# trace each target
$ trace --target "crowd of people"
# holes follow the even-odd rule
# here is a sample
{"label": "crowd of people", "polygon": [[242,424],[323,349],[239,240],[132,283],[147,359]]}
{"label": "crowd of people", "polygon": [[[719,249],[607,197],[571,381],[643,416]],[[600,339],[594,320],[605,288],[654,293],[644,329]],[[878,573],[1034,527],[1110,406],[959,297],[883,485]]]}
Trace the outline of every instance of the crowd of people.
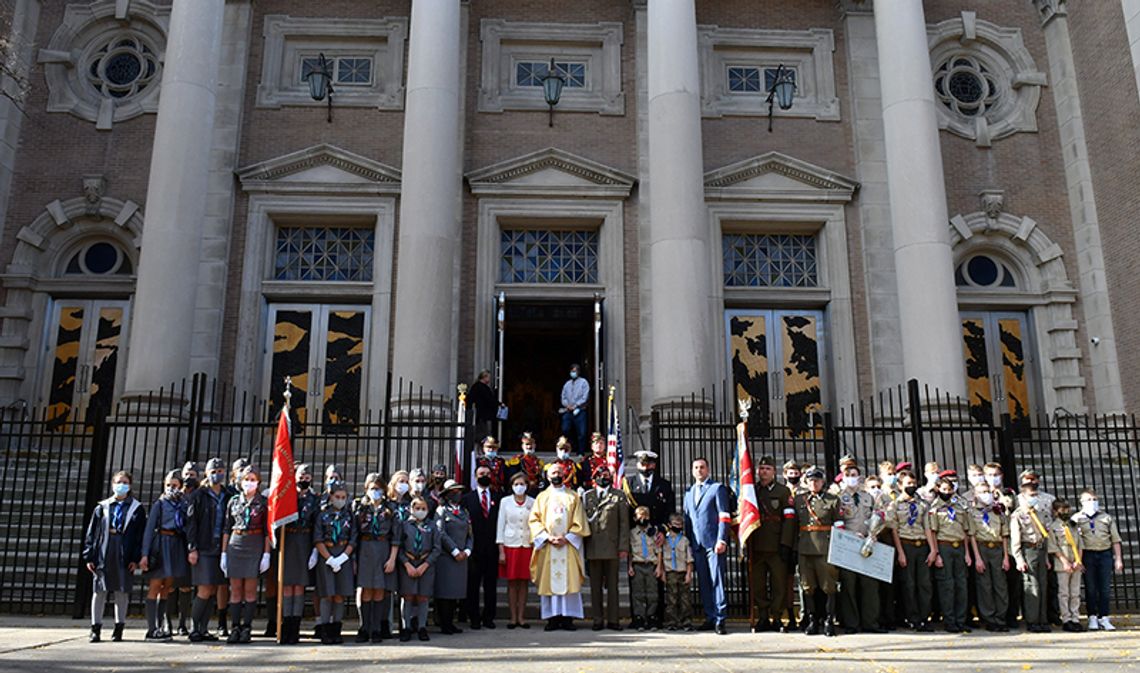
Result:
{"label": "crowd of people", "polygon": [[[324,644],[342,644],[347,607],[354,602],[359,622],[355,642],[429,640],[429,609],[440,634],[496,628],[499,580],[507,582],[508,629],[531,628],[526,616],[530,586],[535,586],[546,630],[574,630],[586,616],[581,593],[589,576],[592,629],[624,630],[618,599],[623,568],[629,584],[630,628],[727,632],[726,574],[737,494],[710,477],[707,459],[692,460],[692,481],[678,510],[673,485],[656,473],[657,456],[649,450],[636,453],[637,471],[615,484],[615,469],[606,461],[604,436],[593,433],[589,454],[576,461],[565,438],[548,465],[536,455],[534,437],[524,433],[519,454],[504,459],[493,436],[482,441],[471,490],[449,478],[445,466],[365,476],[356,497],[337,465],[328,465],[317,484],[309,465],[297,465],[298,518],[277,534],[284,551],[271,548],[262,472],[242,459],[227,467],[218,457],[165,475],[162,493],[147,510],[134,496],[132,475],[120,471],[112,477],[112,494],[94,508],[82,552],[93,579],[90,641],[100,642],[107,599],[112,597],[115,621],[111,640],[121,641],[136,573],[146,578],[146,640],[167,641],[179,634],[194,642],[250,643],[262,579],[268,608],[267,634],[289,645],[300,642],[307,594],[312,587],[317,638]],[[1083,491],[1077,508],[1044,492],[1039,474],[1025,470],[1010,489],[998,463],[968,467],[968,485],[959,485],[957,473],[930,462],[920,475],[908,464],[881,463],[870,475],[848,456],[831,484],[818,466],[784,463],[781,482],[772,456],[757,460],[755,487],[760,523],[744,544],[752,601],[753,632],[801,630],[810,635],[896,630],[930,631],[938,621],[948,633],[968,632],[975,616],[986,630],[1000,632],[1016,626],[1019,614],[1030,632],[1049,631],[1051,621],[1070,631],[1113,628],[1109,613],[1109,582],[1124,567],[1118,526],[1092,489]],[[829,544],[836,528],[891,546],[896,557],[890,583],[828,563]],[[693,621],[689,599],[696,580],[703,620]],[[1088,621],[1079,619],[1083,579]],[[278,559],[284,580],[278,593]]]}

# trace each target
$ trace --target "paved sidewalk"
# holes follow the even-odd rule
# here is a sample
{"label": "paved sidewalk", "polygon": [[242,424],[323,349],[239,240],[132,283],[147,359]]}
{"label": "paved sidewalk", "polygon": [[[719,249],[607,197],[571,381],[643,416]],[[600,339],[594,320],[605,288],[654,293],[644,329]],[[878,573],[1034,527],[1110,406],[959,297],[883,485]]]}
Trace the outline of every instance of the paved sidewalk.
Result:
{"label": "paved sidewalk", "polygon": [[539,626],[526,631],[501,628],[447,637],[433,633],[430,643],[386,641],[383,645],[351,645],[324,647],[311,644],[280,648],[261,638],[247,646],[191,645],[183,640],[164,644],[145,644],[139,624],[129,624],[124,643],[87,644],[85,623],[64,619],[0,617],[0,671],[55,673],[182,671],[314,672],[487,673],[589,673],[740,672],[760,670],[831,672],[907,673],[925,671],[987,673],[1006,671],[1140,671],[1140,629],[1103,633],[1032,635],[1027,634],[997,635],[981,633],[959,636],[927,634],[841,636],[831,639],[798,635],[749,635],[744,624],[732,623],[727,637],[706,633],[591,632],[588,628],[572,633],[544,633]]}

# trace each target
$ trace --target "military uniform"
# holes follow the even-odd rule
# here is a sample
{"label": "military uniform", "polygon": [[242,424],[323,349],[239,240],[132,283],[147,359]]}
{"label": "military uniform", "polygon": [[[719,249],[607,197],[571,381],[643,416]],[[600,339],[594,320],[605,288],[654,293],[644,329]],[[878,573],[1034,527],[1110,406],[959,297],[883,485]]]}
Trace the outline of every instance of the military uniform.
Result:
{"label": "military uniform", "polygon": [[666,534],[664,545],[660,548],[661,563],[665,577],[665,608],[663,625],[671,630],[681,628],[691,630],[689,596],[689,585],[685,583],[686,576],[691,577],[694,562],[688,540],[682,532],[669,530]]}
{"label": "military uniform", "polygon": [[[878,631],[882,629],[879,623],[880,612],[879,581],[865,575],[841,568],[839,572],[840,582],[839,602],[841,619],[845,627],[851,630]],[[846,531],[865,537],[876,537],[884,526],[886,509],[889,501],[888,496],[880,495],[877,499],[867,491],[845,488],[838,496],[841,504],[840,515]]]}
{"label": "military uniform", "polygon": [[792,492],[784,485],[774,481],[766,487],[757,483],[755,487],[760,523],[748,538],[748,558],[753,600],[757,617],[761,624],[780,621],[785,607],[788,567],[795,538],[795,513]]}
{"label": "military uniform", "polygon": [[934,577],[938,592],[938,600],[946,629],[951,632],[959,632],[965,629],[967,606],[967,569],[966,564],[968,538],[973,535],[973,522],[968,506],[959,496],[953,495],[948,502],[936,497],[928,513],[928,527],[938,543],[938,553],[942,560],[942,567],[934,566]]}
{"label": "military uniform", "polygon": [[932,585],[930,568],[926,563],[930,550],[927,534],[928,518],[928,504],[918,497],[910,497],[903,494],[890,505],[887,511],[887,522],[897,536],[897,545],[906,561],[906,568],[900,567],[896,575],[907,621],[912,628],[924,630],[931,611]]}
{"label": "military uniform", "polygon": [[533,497],[538,494],[545,464],[543,460],[534,453],[523,452],[507,460],[505,464],[507,473],[507,484],[518,473],[524,473],[526,480],[527,494]]}
{"label": "military uniform", "polygon": [[595,628],[603,623],[603,597],[606,601],[604,620],[611,628],[617,628],[619,619],[618,606],[618,587],[619,557],[630,550],[629,513],[624,494],[617,489],[607,488],[602,490],[592,487],[583,496],[583,505],[591,533],[585,540],[586,556],[590,580],[592,609]]}
{"label": "military uniform", "polygon": [[970,511],[973,520],[974,536],[979,557],[984,563],[984,573],[974,571],[978,614],[986,630],[1004,630],[1009,600],[1008,590],[1003,562],[1007,557],[1009,529],[1009,520],[1001,504],[985,505],[975,497]]}
{"label": "military uniform", "polygon": [[1090,516],[1082,510],[1072,517],[1072,521],[1080,537],[1084,552],[1086,603],[1089,616],[1100,619],[1109,617],[1109,590],[1113,567],[1114,545],[1121,544],[1121,538],[1116,521],[1112,515],[1099,510]]}
{"label": "military uniform", "polygon": [[593,476],[598,468],[608,469],[608,463],[606,454],[599,456],[591,454],[582,458],[578,466],[579,472],[582,476],[582,487],[588,489],[594,487],[594,480]]}
{"label": "military uniform", "polygon": [[631,611],[635,625],[648,625],[656,619],[659,607],[657,581],[655,574],[661,551],[656,541],[659,530],[654,524],[643,526],[631,526],[629,533],[629,562],[634,572],[631,581]]}
{"label": "military uniform", "polygon": [[1027,570],[1022,572],[1024,605],[1023,610],[1024,618],[1031,631],[1048,630],[1047,610],[1048,600],[1045,594],[1048,586],[1048,524],[1040,517],[1037,508],[1030,508],[1022,498],[1021,503],[1011,516],[1011,551],[1018,564],[1027,566]]}
{"label": "military uniform", "polygon": [[490,488],[495,491],[501,491],[505,489],[508,483],[508,475],[505,460],[497,456],[493,457],[489,457],[485,455],[480,455],[475,460],[475,469],[486,467],[490,472],[491,483]]}
{"label": "military uniform", "polygon": [[[1067,625],[1079,625],[1081,572],[1072,566],[1081,564],[1084,551],[1080,536],[1068,520],[1055,519],[1049,530],[1048,549],[1051,556],[1057,557],[1052,564],[1058,585],[1058,603],[1060,620]],[[1065,559],[1071,566],[1070,571],[1066,572],[1060,558]]]}
{"label": "military uniform", "polygon": [[[806,604],[818,588],[826,595],[826,631],[833,636],[836,613],[835,593],[837,588],[838,570],[827,562],[832,527],[840,518],[840,502],[838,497],[829,493],[816,494],[809,492],[794,497],[794,506],[797,524],[797,546],[801,583]],[[808,618],[805,632],[817,634],[820,623],[824,618],[817,608]]]}
{"label": "military uniform", "polygon": [[661,528],[666,527],[669,515],[676,511],[675,494],[669,481],[656,474],[648,475],[639,474],[623,477],[622,488],[629,502],[631,514],[639,506],[647,506],[650,512],[650,523]]}

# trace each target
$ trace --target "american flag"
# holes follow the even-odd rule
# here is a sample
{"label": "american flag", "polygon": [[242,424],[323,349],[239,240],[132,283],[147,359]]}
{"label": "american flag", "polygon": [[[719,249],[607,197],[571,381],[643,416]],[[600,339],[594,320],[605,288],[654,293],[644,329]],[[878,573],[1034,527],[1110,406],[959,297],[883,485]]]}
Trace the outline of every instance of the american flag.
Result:
{"label": "american flag", "polygon": [[610,408],[607,438],[607,464],[613,476],[613,484],[620,485],[624,475],[624,459],[618,409],[611,391],[609,410]]}

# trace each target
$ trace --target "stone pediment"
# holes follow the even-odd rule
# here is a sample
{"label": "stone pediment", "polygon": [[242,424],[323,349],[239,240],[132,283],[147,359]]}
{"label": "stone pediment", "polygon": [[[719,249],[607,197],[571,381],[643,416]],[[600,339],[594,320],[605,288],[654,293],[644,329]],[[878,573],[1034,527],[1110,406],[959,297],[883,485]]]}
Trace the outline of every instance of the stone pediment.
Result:
{"label": "stone pediment", "polygon": [[773,151],[705,173],[705,196],[711,199],[830,202],[849,202],[860,185],[851,179],[819,166]]}
{"label": "stone pediment", "polygon": [[470,172],[465,176],[472,192],[477,195],[627,198],[636,182],[634,176],[586,158],[555,148],[548,148]]}
{"label": "stone pediment", "polygon": [[399,194],[401,175],[398,169],[329,144],[321,144],[271,159],[240,169],[236,173],[245,192],[300,193]]}

